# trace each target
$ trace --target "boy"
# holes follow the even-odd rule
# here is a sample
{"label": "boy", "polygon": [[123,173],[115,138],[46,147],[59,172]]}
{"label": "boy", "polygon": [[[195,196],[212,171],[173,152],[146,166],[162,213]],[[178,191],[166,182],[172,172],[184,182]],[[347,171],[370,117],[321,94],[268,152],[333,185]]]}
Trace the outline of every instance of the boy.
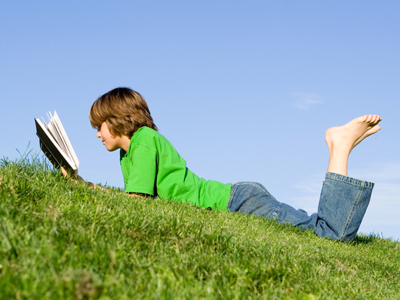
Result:
{"label": "boy", "polygon": [[157,196],[161,198],[190,203],[201,207],[233,212],[241,212],[275,219],[281,223],[292,223],[295,227],[312,229],[318,236],[342,240],[351,240],[355,237],[370,200],[373,183],[347,177],[347,162],[351,150],[366,137],[380,130],[378,124],[381,120],[381,116],[373,115],[359,117],[342,126],[328,129],[325,136],[330,155],[329,164],[321,194],[318,211],[310,216],[303,210],[297,210],[288,205],[278,202],[260,183],[244,182],[233,184],[225,184],[215,181],[207,181],[195,175],[186,167],[186,163],[165,137],[158,133],[146,102],[140,94],[128,88],[116,88],[102,96],[93,103],[89,113],[89,118],[92,126],[97,129],[97,136],[109,152],[120,149],[120,161],[123,174],[126,192],[140,197]]}

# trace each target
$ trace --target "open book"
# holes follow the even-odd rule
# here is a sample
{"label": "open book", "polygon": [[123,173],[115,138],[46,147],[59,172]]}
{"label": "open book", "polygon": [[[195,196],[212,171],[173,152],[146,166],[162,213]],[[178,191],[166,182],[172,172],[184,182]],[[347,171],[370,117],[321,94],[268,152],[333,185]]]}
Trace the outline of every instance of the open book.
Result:
{"label": "open book", "polygon": [[49,120],[48,124],[46,124],[45,120],[35,119],[37,133],[40,143],[40,147],[52,164],[57,168],[62,167],[73,172],[76,176],[78,172],[79,162],[75,153],[56,111],[54,111],[54,116],[50,112],[47,116]]}

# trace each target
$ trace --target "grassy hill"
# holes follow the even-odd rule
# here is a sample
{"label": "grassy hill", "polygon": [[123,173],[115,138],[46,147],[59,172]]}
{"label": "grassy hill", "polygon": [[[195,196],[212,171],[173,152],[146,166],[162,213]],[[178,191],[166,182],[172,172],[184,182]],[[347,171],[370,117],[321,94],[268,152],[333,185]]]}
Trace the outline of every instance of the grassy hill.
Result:
{"label": "grassy hill", "polygon": [[346,243],[317,238],[311,231],[303,231],[265,219],[245,215],[211,211],[187,205],[156,199],[138,199],[128,196],[119,190],[110,188],[108,193],[88,188],[85,184],[69,181],[47,167],[45,163],[35,157],[16,161],[2,160],[0,164],[0,299],[400,299],[400,243],[372,236],[358,236],[355,241]]}

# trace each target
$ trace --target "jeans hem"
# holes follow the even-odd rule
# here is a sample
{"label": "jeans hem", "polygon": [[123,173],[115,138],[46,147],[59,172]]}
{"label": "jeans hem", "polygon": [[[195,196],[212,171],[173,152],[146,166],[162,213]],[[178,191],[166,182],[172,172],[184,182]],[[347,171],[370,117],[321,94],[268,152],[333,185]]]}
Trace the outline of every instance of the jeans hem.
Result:
{"label": "jeans hem", "polygon": [[363,188],[373,189],[373,188],[375,184],[372,182],[365,181],[363,180],[357,179],[343,175],[337,173],[327,172],[326,175],[325,179],[329,179],[333,180],[340,181],[357,186],[359,186]]}

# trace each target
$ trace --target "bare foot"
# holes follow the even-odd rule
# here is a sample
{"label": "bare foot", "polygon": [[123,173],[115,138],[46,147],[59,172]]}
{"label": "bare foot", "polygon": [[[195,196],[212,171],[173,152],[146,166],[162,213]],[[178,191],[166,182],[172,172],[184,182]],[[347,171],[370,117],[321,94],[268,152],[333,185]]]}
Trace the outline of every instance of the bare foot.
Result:
{"label": "bare foot", "polygon": [[383,119],[377,115],[366,115],[357,118],[342,126],[329,128],[326,132],[325,137],[330,153],[330,159],[328,169],[327,171],[347,175],[347,161],[350,153],[354,147],[367,137],[375,133],[381,129],[377,124]]}
{"label": "bare foot", "polygon": [[329,128],[326,132],[325,138],[329,148],[338,146],[346,148],[350,148],[350,151],[365,138],[375,133],[381,129],[377,124],[383,119],[377,115],[366,115],[357,118],[342,126],[335,127]]}

